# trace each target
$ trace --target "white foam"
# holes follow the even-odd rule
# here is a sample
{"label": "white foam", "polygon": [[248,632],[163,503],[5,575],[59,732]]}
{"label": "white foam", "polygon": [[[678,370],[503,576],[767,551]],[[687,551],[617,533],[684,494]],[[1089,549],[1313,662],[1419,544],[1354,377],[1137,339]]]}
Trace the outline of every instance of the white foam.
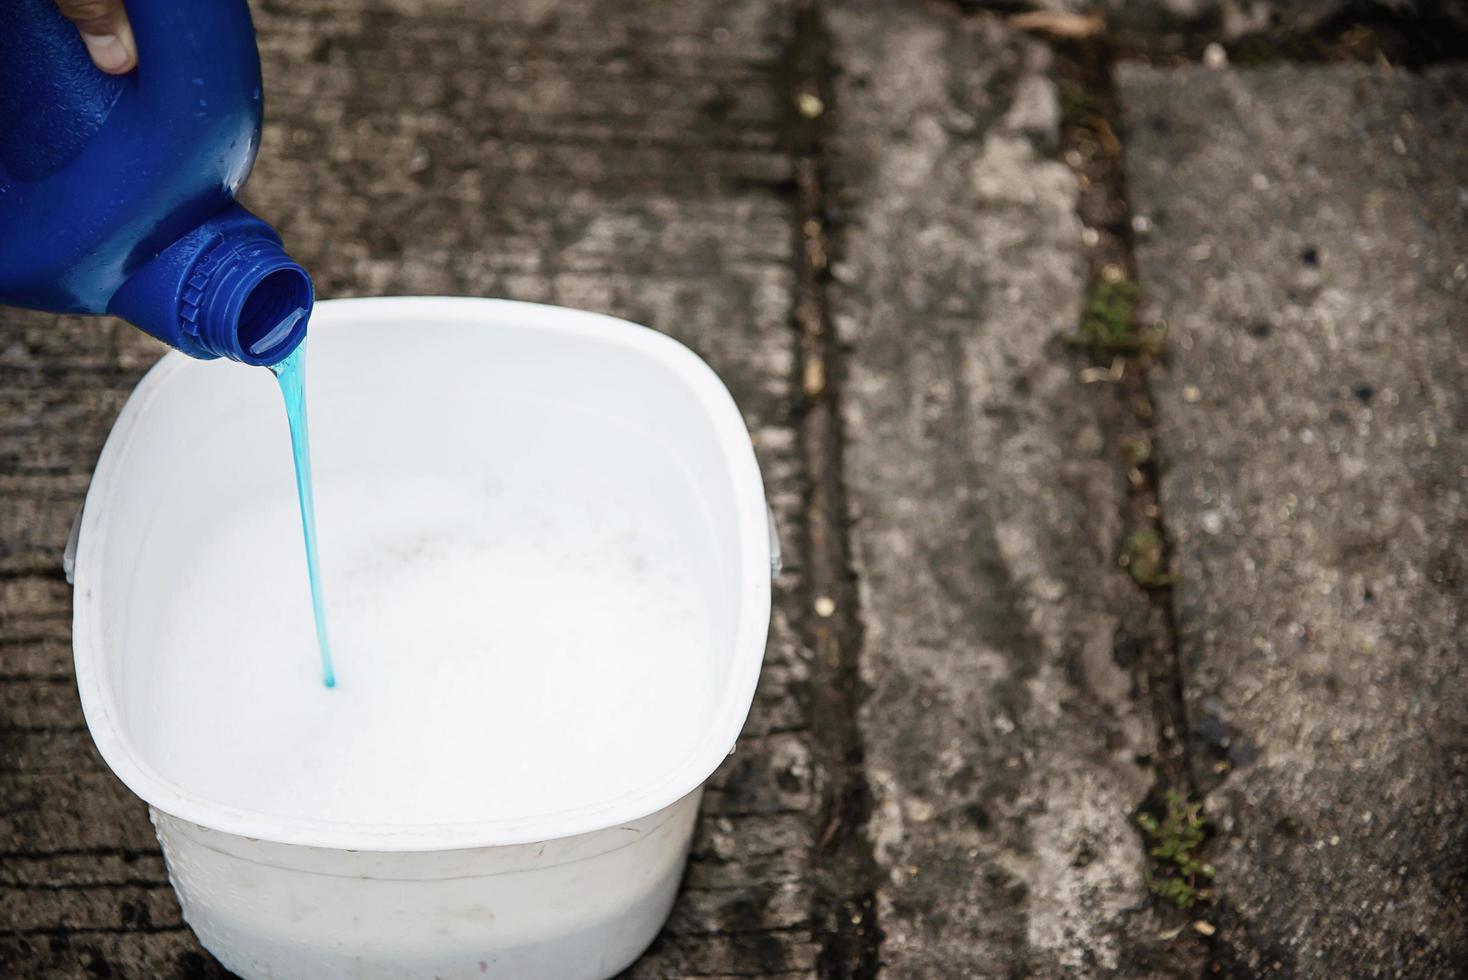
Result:
{"label": "white foam", "polygon": [[607,487],[494,483],[462,477],[385,480],[375,473],[369,478],[338,477],[316,488],[325,593],[338,687],[328,691],[321,682],[295,499],[283,493],[220,517],[175,584],[144,695],[144,753],[165,776],[219,802],[282,815],[370,823],[462,822],[551,813],[591,800],[610,800],[634,788],[640,775],[671,771],[687,751],[717,693],[707,667],[712,627],[699,590],[682,563],[673,523],[659,524],[638,501]]}

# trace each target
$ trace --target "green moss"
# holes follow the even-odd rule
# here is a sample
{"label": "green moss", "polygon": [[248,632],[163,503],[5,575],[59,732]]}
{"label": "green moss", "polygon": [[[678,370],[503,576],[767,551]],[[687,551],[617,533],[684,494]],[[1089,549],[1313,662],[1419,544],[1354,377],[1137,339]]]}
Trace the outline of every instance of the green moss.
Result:
{"label": "green moss", "polygon": [[1142,588],[1160,588],[1172,584],[1173,578],[1167,568],[1166,557],[1162,541],[1158,534],[1149,527],[1133,531],[1124,542],[1119,562]]}
{"label": "green moss", "polygon": [[1125,440],[1122,448],[1129,464],[1136,467],[1143,466],[1152,460],[1152,447],[1150,441],[1145,437],[1139,436]]}
{"label": "green moss", "polygon": [[1185,909],[1208,897],[1203,885],[1214,876],[1214,869],[1202,861],[1198,854],[1206,838],[1205,823],[1201,815],[1201,804],[1188,801],[1183,795],[1174,790],[1167,790],[1164,796],[1165,809],[1160,819],[1152,814],[1141,814],[1137,819],[1152,846],[1148,852],[1153,860],[1153,871],[1149,874],[1151,891],[1162,899]]}
{"label": "green moss", "polygon": [[1088,302],[1082,319],[1078,343],[1099,355],[1140,354],[1159,354],[1163,345],[1161,331],[1140,324],[1135,313],[1140,293],[1137,285],[1126,278],[1098,281]]}

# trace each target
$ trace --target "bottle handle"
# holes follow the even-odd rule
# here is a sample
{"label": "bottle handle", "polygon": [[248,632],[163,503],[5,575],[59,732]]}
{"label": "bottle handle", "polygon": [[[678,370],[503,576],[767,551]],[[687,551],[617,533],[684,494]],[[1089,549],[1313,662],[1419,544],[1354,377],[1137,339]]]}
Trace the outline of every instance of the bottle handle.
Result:
{"label": "bottle handle", "polygon": [[131,79],[108,75],[95,67],[75,26],[63,17],[53,0],[5,0],[0,5],[0,163],[12,180],[41,180],[64,167],[82,151],[107,118]]}
{"label": "bottle handle", "polygon": [[[260,82],[260,67],[247,0],[209,0],[205,3],[181,3],[176,0],[127,0],[126,6],[138,49],[138,66],[133,72],[140,95],[146,101],[181,98],[192,102],[196,108],[208,109],[208,89],[222,85],[227,92],[250,87],[258,94]],[[220,43],[221,38],[243,38],[239,43]]]}

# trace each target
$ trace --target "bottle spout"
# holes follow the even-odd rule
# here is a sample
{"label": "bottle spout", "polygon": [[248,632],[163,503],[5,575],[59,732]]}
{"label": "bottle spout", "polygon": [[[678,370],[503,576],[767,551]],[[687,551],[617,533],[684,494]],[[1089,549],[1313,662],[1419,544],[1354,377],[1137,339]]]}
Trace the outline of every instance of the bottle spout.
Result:
{"label": "bottle spout", "polygon": [[108,310],[187,354],[202,359],[223,357],[253,365],[274,365],[290,354],[303,341],[315,293],[308,273],[285,253],[278,234],[268,225],[236,204],[225,208],[155,256],[127,280],[110,301]]}

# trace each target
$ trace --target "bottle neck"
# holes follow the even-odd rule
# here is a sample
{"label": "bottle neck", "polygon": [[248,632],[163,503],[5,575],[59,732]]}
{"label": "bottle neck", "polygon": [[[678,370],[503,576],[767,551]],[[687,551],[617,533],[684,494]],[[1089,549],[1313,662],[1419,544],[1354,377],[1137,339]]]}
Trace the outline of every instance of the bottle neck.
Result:
{"label": "bottle neck", "polygon": [[312,283],[303,269],[287,256],[277,240],[254,236],[223,241],[197,265],[190,282],[200,282],[198,289],[186,291],[182,316],[196,326],[199,343],[212,355],[251,364],[272,365],[286,358],[304,338],[307,318],[312,305]]}
{"label": "bottle neck", "polygon": [[313,301],[313,284],[304,269],[287,255],[272,228],[238,205],[231,205],[176,241],[135,273],[114,295],[107,309],[191,356],[206,359],[221,357],[254,365],[274,365],[286,357],[303,341]]}

